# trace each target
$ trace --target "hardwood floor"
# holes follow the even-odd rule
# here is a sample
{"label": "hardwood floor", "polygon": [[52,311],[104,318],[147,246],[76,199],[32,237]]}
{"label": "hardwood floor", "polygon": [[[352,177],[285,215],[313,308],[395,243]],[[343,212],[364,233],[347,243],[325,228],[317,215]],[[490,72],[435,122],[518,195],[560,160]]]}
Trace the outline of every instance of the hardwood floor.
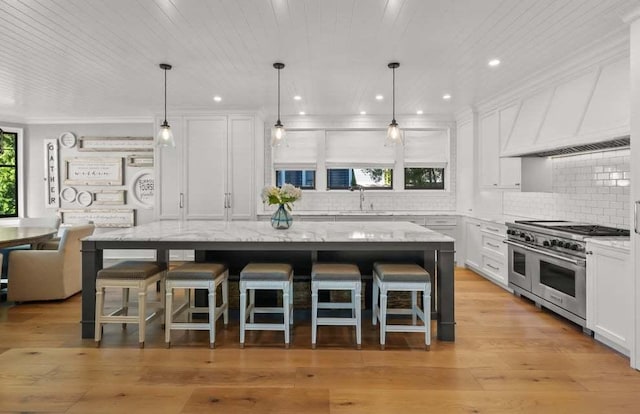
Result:
{"label": "hardwood floor", "polygon": [[145,350],[137,347],[137,327],[107,326],[102,347],[97,349],[92,340],[80,340],[80,296],[61,302],[26,304],[11,307],[0,303],[0,412],[135,413],[311,413],[632,413],[640,411],[640,373],[629,367],[629,360],[586,336],[576,326],[505,292],[472,272],[456,268],[456,301],[457,341],[449,344],[433,339],[430,353],[424,351],[421,334],[390,333],[385,351],[378,350],[377,333],[368,318],[363,318],[363,350],[355,351],[352,327],[321,327],[318,335],[318,350],[310,350],[310,322],[296,324],[291,349],[283,348],[282,333],[249,332],[246,349],[239,349],[237,320],[226,330],[219,330],[218,347],[210,351],[206,332],[176,332],[171,349],[165,349],[163,333],[157,321],[150,325]]}

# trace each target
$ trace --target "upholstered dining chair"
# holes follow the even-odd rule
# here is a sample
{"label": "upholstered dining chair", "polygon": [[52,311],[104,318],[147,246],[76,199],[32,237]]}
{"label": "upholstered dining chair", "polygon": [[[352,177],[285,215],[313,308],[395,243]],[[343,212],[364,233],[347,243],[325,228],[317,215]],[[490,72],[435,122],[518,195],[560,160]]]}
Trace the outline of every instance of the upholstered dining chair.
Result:
{"label": "upholstered dining chair", "polygon": [[12,252],[9,264],[8,275],[7,300],[18,302],[65,299],[82,290],[81,260],[81,239],[92,234],[94,230],[94,224],[65,227],[57,250],[20,250]]}

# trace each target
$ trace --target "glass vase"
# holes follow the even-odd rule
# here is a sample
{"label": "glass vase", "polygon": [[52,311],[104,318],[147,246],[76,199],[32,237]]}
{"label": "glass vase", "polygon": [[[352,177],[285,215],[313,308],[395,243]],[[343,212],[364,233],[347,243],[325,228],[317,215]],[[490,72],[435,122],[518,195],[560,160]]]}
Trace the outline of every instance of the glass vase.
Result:
{"label": "glass vase", "polygon": [[274,229],[288,229],[291,225],[293,221],[293,218],[287,209],[286,209],[284,204],[280,204],[278,208],[271,217],[271,224]]}

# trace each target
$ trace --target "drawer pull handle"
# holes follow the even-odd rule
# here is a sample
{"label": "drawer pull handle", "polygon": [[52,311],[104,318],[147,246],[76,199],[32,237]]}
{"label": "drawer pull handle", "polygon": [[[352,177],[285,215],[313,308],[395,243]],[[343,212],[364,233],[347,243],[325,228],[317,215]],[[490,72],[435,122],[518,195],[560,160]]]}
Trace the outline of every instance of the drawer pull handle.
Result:
{"label": "drawer pull handle", "polygon": [[558,295],[550,294],[550,298],[555,300],[560,303],[564,302],[563,301],[562,297],[556,296]]}
{"label": "drawer pull handle", "polygon": [[488,267],[497,271],[501,270],[499,268],[499,267],[494,266],[490,264],[486,264],[487,266]]}
{"label": "drawer pull handle", "polygon": [[499,248],[501,246],[493,244],[489,242],[487,242],[488,245],[495,248]]}
{"label": "drawer pull handle", "polygon": [[500,231],[500,230],[495,228],[489,227],[487,227],[487,230],[494,232],[495,232],[499,233]]}

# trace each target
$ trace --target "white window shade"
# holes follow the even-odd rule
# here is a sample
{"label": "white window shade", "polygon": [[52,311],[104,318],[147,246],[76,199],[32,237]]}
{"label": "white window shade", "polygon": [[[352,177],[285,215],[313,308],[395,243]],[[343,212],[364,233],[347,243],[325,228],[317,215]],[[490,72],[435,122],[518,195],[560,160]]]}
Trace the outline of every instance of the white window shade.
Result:
{"label": "white window shade", "polygon": [[450,148],[448,130],[431,130],[429,131],[405,131],[404,156],[404,161],[405,167],[445,167],[449,161]]}
{"label": "white window shade", "polygon": [[290,170],[315,170],[318,151],[318,137],[321,131],[287,131],[285,144],[274,148],[274,168],[277,170],[289,169]]}
{"label": "white window shade", "polygon": [[361,168],[366,167],[389,168],[393,168],[395,161],[396,148],[384,146],[385,142],[386,131],[382,130],[375,130],[371,131],[327,131],[326,136],[326,146],[325,151],[326,159],[325,163],[327,168]]}

